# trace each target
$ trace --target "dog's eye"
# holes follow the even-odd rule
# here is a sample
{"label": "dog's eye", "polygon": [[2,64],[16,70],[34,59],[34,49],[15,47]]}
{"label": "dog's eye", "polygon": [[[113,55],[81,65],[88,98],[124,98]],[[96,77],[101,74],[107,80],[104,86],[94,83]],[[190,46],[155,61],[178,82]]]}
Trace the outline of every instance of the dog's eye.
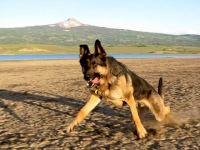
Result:
{"label": "dog's eye", "polygon": [[97,67],[98,64],[94,62],[92,63],[94,68]]}

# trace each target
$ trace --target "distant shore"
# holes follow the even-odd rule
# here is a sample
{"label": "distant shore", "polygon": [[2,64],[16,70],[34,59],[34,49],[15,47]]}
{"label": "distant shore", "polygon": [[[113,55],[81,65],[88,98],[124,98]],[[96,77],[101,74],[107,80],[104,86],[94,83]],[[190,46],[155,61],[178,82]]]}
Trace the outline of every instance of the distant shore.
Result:
{"label": "distant shore", "polygon": [[[174,46],[154,45],[110,45],[105,45],[104,47],[107,53],[110,54],[119,54],[123,53],[128,54],[147,54],[151,53],[168,54],[200,54],[200,47],[196,46]],[[79,52],[79,45],[71,46],[56,45],[34,44],[0,44],[0,54],[78,54]],[[92,45],[88,45],[90,49],[92,53],[94,49],[94,46]]]}

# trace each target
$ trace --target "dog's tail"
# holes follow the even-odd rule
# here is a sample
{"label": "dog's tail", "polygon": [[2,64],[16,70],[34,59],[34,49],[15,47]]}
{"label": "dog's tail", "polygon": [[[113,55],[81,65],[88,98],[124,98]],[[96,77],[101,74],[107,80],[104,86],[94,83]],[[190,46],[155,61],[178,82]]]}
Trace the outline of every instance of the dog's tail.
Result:
{"label": "dog's tail", "polygon": [[164,101],[164,92],[163,85],[163,81],[162,77],[160,77],[158,85],[158,93],[161,97]]}

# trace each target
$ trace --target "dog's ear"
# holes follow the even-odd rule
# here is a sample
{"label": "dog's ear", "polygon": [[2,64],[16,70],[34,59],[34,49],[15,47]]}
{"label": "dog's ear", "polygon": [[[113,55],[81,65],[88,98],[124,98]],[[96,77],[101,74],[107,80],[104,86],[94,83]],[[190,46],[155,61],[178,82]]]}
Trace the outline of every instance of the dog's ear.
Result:
{"label": "dog's ear", "polygon": [[80,60],[84,55],[89,55],[90,53],[89,49],[87,45],[80,45],[80,52],[79,56]]}
{"label": "dog's ear", "polygon": [[101,42],[97,39],[95,42],[95,55],[97,55],[101,58],[107,57],[105,56],[107,55],[105,51],[101,45]]}

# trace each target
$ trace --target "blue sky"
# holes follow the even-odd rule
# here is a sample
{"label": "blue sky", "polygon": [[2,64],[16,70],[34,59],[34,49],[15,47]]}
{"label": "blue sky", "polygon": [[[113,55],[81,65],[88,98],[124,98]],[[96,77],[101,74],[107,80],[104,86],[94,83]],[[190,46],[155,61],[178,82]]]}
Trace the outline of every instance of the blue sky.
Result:
{"label": "blue sky", "polygon": [[157,32],[161,33],[178,34],[200,34],[200,0],[0,0],[0,28],[11,27],[18,27],[51,24],[66,20],[71,17],[83,23],[92,25],[113,28],[128,29],[140,31]]}

